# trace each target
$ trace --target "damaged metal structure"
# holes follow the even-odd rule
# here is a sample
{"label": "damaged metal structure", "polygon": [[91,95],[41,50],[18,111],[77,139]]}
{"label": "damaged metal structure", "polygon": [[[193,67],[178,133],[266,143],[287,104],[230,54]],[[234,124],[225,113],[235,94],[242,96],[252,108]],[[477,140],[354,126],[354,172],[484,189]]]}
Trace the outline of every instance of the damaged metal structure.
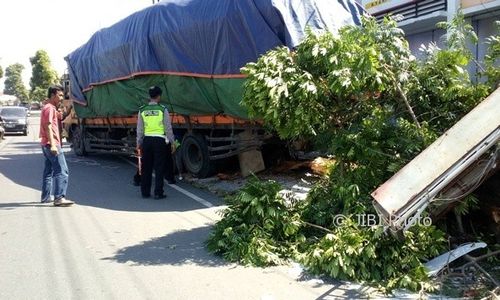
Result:
{"label": "damaged metal structure", "polygon": [[434,204],[431,212],[434,216],[444,213],[459,201],[479,187],[485,179],[494,174],[499,169],[500,151],[500,87],[484,100],[427,148],[387,181],[376,189],[371,195],[374,199],[374,206],[382,220],[388,227],[391,232],[401,234],[417,221],[422,212],[432,203]]}

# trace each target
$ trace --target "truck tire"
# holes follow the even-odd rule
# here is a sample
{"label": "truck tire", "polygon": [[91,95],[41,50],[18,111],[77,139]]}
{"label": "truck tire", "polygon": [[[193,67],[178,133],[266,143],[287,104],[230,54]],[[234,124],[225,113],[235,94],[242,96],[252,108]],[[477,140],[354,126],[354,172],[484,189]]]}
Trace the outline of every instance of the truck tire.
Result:
{"label": "truck tire", "polygon": [[72,146],[74,153],[78,156],[83,156],[87,155],[87,153],[85,147],[85,142],[83,137],[81,128],[75,126],[72,130],[71,140]]}
{"label": "truck tire", "polygon": [[212,174],[214,169],[214,165],[212,161],[210,161],[209,156],[207,143],[203,136],[195,134],[186,134],[182,141],[181,147],[182,157],[183,164],[186,170],[186,171],[199,178],[203,178],[207,177]]}

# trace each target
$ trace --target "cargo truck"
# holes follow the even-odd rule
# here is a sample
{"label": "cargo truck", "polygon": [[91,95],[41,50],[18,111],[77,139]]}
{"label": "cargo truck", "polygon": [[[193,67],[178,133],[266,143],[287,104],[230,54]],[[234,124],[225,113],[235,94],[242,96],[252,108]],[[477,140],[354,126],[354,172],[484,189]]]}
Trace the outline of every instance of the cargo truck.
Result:
{"label": "cargo truck", "polygon": [[[187,172],[199,177],[207,177],[213,170],[213,162],[218,160],[259,150],[269,140],[260,121],[249,119],[245,108],[240,105],[245,77],[239,70],[247,63],[255,61],[268,50],[284,45],[292,49],[299,44],[307,28],[316,31],[329,30],[335,32],[341,26],[360,22],[361,7],[353,1],[334,0],[166,0],[139,11],[111,26],[95,33],[89,41],[65,57],[69,71],[64,84],[70,88],[69,97],[73,103],[75,116],[67,125],[74,152],[78,155],[84,155],[90,152],[107,152],[121,154],[133,154],[135,147],[135,134],[138,109],[148,100],[147,91],[150,86],[157,85],[163,89],[162,103],[169,109],[175,137],[181,144],[177,156],[177,165],[182,165]],[[250,155],[250,159],[256,159],[259,155]]]}

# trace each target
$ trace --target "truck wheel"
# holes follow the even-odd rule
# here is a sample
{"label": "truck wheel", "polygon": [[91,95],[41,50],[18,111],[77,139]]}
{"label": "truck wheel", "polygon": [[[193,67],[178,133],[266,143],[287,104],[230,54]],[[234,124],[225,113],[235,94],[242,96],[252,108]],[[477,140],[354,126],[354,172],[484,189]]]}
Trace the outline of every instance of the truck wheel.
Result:
{"label": "truck wheel", "polygon": [[208,177],[212,173],[214,168],[211,160],[210,162],[209,156],[207,142],[201,135],[187,134],[184,138],[181,145],[182,153],[182,158],[184,166],[188,172],[199,178],[203,178]]}
{"label": "truck wheel", "polygon": [[72,146],[74,153],[78,156],[85,156],[87,153],[85,147],[85,143],[83,138],[81,129],[79,127],[75,127],[72,131],[72,136],[71,140]]}

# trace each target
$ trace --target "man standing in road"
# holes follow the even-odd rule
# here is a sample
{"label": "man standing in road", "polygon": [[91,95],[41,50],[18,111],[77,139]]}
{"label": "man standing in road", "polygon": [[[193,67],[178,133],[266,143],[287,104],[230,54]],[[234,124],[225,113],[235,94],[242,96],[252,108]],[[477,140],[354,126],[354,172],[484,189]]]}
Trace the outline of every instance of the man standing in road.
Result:
{"label": "man standing in road", "polygon": [[158,86],[154,86],[149,89],[150,102],[146,105],[141,107],[138,114],[137,131],[137,147],[142,156],[141,194],[143,198],[149,198],[151,195],[152,175],[153,167],[155,172],[155,178],[154,199],[160,199],[166,198],[164,191],[164,177],[166,160],[171,160],[171,153],[175,151],[174,136],[168,110],[165,106],[159,104],[162,91]]}
{"label": "man standing in road", "polygon": [[69,171],[61,145],[61,139],[59,127],[59,114],[57,110],[64,96],[63,89],[61,86],[52,86],[48,88],[48,98],[47,102],[42,109],[40,119],[40,131],[41,145],[45,160],[43,175],[41,198],[41,203],[49,203],[52,189],[52,185],[54,185],[54,206],[71,206],[74,202],[65,198],[68,184]]}

